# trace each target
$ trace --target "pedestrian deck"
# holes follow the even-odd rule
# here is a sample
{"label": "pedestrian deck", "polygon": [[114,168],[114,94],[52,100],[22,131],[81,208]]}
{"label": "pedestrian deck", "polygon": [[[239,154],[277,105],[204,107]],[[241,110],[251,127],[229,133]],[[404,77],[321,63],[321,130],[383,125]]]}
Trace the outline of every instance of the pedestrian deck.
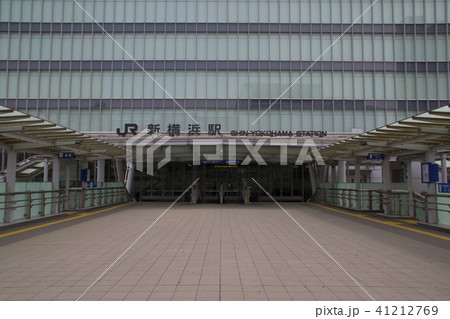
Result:
{"label": "pedestrian deck", "polygon": [[[178,202],[163,216],[87,291],[88,287],[169,207],[169,203],[137,203],[94,214],[74,214],[51,225],[39,228],[32,224],[33,229],[5,229],[0,231],[0,300],[76,300],[85,292],[80,300],[371,300],[368,294],[351,279],[283,210],[271,203],[256,203],[249,205],[191,205]],[[309,204],[290,203],[283,206],[375,300],[450,300],[450,235],[424,229],[410,224],[394,223],[374,222],[372,218],[353,216]],[[415,232],[408,229],[424,231]]]}

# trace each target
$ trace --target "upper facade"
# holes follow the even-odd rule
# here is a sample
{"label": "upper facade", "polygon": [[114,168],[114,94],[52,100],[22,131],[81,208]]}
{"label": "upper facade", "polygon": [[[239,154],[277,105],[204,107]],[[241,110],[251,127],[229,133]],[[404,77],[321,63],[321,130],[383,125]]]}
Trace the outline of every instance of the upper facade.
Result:
{"label": "upper facade", "polygon": [[[179,123],[184,132],[193,121],[179,106],[183,107],[206,129],[207,123],[220,123],[224,132],[239,129],[350,131],[353,127],[368,130],[441,105],[448,104],[450,87],[449,70],[450,53],[449,38],[450,4],[444,0],[387,0],[379,1],[321,0],[180,1],[110,0],[0,0],[0,104],[20,109],[81,131],[112,131],[126,123],[137,123],[141,129],[153,122],[165,127],[171,123]],[[252,124],[271,105],[270,111]]]}

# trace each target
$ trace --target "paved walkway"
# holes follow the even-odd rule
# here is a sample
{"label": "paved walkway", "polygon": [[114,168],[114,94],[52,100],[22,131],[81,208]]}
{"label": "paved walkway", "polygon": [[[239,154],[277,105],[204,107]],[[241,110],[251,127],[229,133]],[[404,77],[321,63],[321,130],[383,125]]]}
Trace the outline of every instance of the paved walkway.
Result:
{"label": "paved walkway", "polygon": [[[370,300],[369,296],[279,208],[271,203],[257,203],[249,206],[237,205],[193,205],[178,203],[170,210],[83,296],[82,300]],[[130,245],[133,241],[161,215],[170,203],[131,204],[132,205],[0,238],[0,300],[76,300]],[[450,241],[392,227],[307,204],[282,204],[293,216],[367,291],[375,300],[450,300]],[[0,235],[14,230],[1,230]]]}

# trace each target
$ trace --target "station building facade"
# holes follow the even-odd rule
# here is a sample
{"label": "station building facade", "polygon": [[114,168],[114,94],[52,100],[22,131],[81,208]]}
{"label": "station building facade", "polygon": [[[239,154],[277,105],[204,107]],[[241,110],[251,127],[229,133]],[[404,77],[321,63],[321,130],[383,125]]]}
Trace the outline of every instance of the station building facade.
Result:
{"label": "station building facade", "polygon": [[[169,125],[179,125],[181,136],[188,142],[189,125],[199,124],[202,134],[207,134],[210,125],[220,125],[221,133],[227,136],[236,131],[280,131],[327,132],[313,138],[319,145],[330,143],[355,129],[366,131],[448,103],[450,87],[450,51],[449,40],[450,4],[444,0],[397,0],[377,1],[323,0],[175,1],[20,0],[0,2],[0,104],[85,132],[97,133],[123,144],[125,140],[115,133],[127,124],[135,125],[139,131],[158,124],[162,132],[167,132]],[[258,167],[253,163],[245,168],[232,165],[201,165],[205,180],[212,179],[204,189],[214,188],[222,182],[231,188],[241,188],[243,178],[257,173],[274,196],[307,198],[310,188],[307,168],[291,162],[287,165],[270,164],[266,167]],[[190,162],[180,159],[169,164],[153,176],[138,173],[135,190],[154,198],[173,196],[186,187],[191,173]],[[290,137],[304,142],[306,136],[297,136]]]}

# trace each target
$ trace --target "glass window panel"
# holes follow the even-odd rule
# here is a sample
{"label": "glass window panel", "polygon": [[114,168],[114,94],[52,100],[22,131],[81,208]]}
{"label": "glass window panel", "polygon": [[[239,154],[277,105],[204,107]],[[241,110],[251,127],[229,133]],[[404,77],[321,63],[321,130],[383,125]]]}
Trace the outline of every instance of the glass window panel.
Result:
{"label": "glass window panel", "polygon": [[[417,98],[420,99],[427,99],[427,88],[428,82],[427,84],[426,74],[423,72],[419,72],[421,73],[417,73]],[[431,78],[428,80],[432,80]],[[431,82],[430,85],[432,85]]]}
{"label": "glass window panel", "polygon": [[414,40],[414,36],[412,35],[406,35],[406,42],[405,55],[405,59],[408,61],[413,61],[415,60],[414,53],[415,50],[414,45],[415,41]]}
{"label": "glass window panel", "polygon": [[[163,87],[165,87],[165,76],[163,71],[159,71],[154,73],[153,77],[157,83],[158,82]],[[157,99],[164,98],[165,94],[163,90],[157,85],[153,83],[152,84],[154,88],[154,98],[159,98]]]}
{"label": "glass window panel", "polygon": [[[259,52],[258,47],[259,46],[258,42],[258,37],[254,35],[250,35],[249,44],[249,59],[252,60],[256,60],[260,59],[258,57]],[[219,51],[220,53],[220,50]]]}
{"label": "glass window panel", "polygon": [[237,1],[227,1],[228,7],[228,22],[233,23],[238,22],[238,5]]}
{"label": "glass window panel", "polygon": [[364,75],[364,89],[365,99],[374,99],[374,95],[373,86],[374,81],[373,76],[374,78],[374,73],[372,72],[365,72]]}
{"label": "glass window panel", "polygon": [[[128,99],[133,98],[133,75],[131,71],[126,71],[128,72],[123,72],[123,97],[124,99]],[[168,85],[167,90],[170,90],[169,86]],[[173,87],[172,90],[171,92],[173,92]]]}
{"label": "glass window panel", "polygon": [[218,72],[218,80],[217,89],[218,87],[217,94],[217,98],[219,99],[223,99],[227,98],[227,84],[228,86],[227,80],[227,76],[226,72]]}
{"label": "glass window panel", "polygon": [[321,41],[322,45],[321,48],[321,52],[319,55],[324,54],[322,53],[326,51],[326,52],[322,57],[321,59],[323,60],[330,61],[332,60],[332,52],[330,48],[330,50],[326,50],[331,46],[332,42],[331,35],[326,34],[322,34],[322,38]]}
{"label": "glass window panel", "polygon": [[[297,1],[292,1],[289,5],[290,19],[290,23],[299,23],[300,21],[300,3]],[[303,2],[302,4],[302,11],[303,9]]]}
{"label": "glass window panel", "polygon": [[280,10],[280,23],[289,23],[290,12],[290,1],[281,1],[279,2]]}
{"label": "glass window panel", "polygon": [[269,1],[269,13],[270,17],[269,22],[272,23],[278,23],[279,21],[279,1]]}
{"label": "glass window panel", "polygon": [[228,75],[228,98],[233,98],[231,99],[238,98],[238,78],[236,73],[230,74],[229,72]]}
{"label": "glass window panel", "polygon": [[165,44],[166,48],[164,56],[163,55],[162,59],[169,60],[174,60],[175,58],[175,35],[171,34],[167,34],[166,37]]}
{"label": "glass window panel", "polygon": [[[382,7],[384,23],[392,23],[393,21],[393,14],[392,5],[392,1],[384,2],[384,1],[378,4]],[[376,22],[374,21],[374,23],[378,23]]]}
{"label": "glass window panel", "polygon": [[239,35],[239,44],[238,55],[239,53],[238,59],[241,60],[248,60],[249,58],[248,40],[248,36],[246,35]]}
{"label": "glass window panel", "polygon": [[[71,98],[80,98],[80,91],[81,77],[81,73],[76,71],[75,72],[71,72],[71,83],[70,81],[71,89],[71,95],[70,93]],[[43,73],[41,71],[41,81],[42,79],[42,75]]]}
{"label": "glass window panel", "polygon": [[[70,98],[70,81],[71,77],[70,72],[61,72],[61,80],[60,97],[65,99]],[[31,84],[30,87],[31,88],[32,88]],[[31,94],[31,89],[30,92]]]}
{"label": "glass window panel", "polygon": [[280,73],[278,72],[271,72],[269,77],[270,81],[270,98],[274,98],[275,99],[279,97],[281,92],[280,91]]}
{"label": "glass window panel", "polygon": [[435,72],[432,72],[428,73],[428,79],[425,79],[425,81],[427,85],[428,90],[428,94],[427,99],[437,99],[438,97],[438,90],[437,75]]}
{"label": "glass window panel", "polygon": [[311,37],[311,43],[312,55],[311,60],[315,60],[316,59],[321,55],[322,51],[321,44],[321,40],[320,35],[314,34]]}
{"label": "glass window panel", "polygon": [[[39,94],[39,98],[44,99],[49,98],[49,72],[40,72],[40,79],[39,83],[40,89]],[[11,87],[14,82],[10,80],[10,87],[9,87],[11,90]]]}
{"label": "glass window panel", "polygon": [[112,98],[121,98],[122,96],[122,90],[123,86],[122,82],[123,80],[123,76],[121,72],[113,72],[112,75],[113,80],[112,85]]}
{"label": "glass window panel", "polygon": [[[228,12],[227,7],[227,1],[219,1],[218,4],[218,22],[227,22],[228,17],[227,12]],[[257,10],[257,6],[256,5],[256,10]],[[257,15],[257,11],[256,12]]]}
{"label": "glass window panel", "polygon": [[[388,35],[385,35],[384,38],[384,46],[385,60],[388,61],[393,61],[394,59],[394,55],[393,40],[392,36]],[[378,43],[374,46],[377,47]]]}
{"label": "glass window panel", "polygon": [[185,94],[185,84],[186,78],[185,80],[185,75],[182,71],[182,73],[176,73],[175,82],[175,96],[178,98],[184,98]]}
{"label": "glass window panel", "polygon": [[151,78],[147,76],[143,76],[143,90],[144,98],[146,99],[153,98],[154,96],[154,90],[155,86],[154,82]]}
{"label": "glass window panel", "polygon": [[259,91],[260,98],[264,99],[268,99],[270,96],[270,90],[269,85],[270,87],[269,77],[270,77],[268,72],[260,72],[259,77],[260,82]]}
{"label": "glass window panel", "polygon": [[385,98],[384,85],[384,76],[382,72],[375,72],[375,98],[378,99],[383,99]]}
{"label": "glass window panel", "polygon": [[331,21],[330,2],[329,0],[327,1],[322,0],[321,3],[320,7],[321,21],[323,23],[330,23]]}
{"label": "glass window panel", "polygon": [[269,44],[270,56],[270,60],[278,60],[280,59],[279,52],[280,48],[279,37],[277,36],[273,36],[269,35]]}
{"label": "glass window panel", "polygon": [[19,77],[18,90],[19,88],[18,97],[21,98],[28,98],[28,72],[22,71],[20,72],[19,73]]}
{"label": "glass window panel", "polygon": [[416,99],[415,80],[416,82],[415,74],[413,73],[407,73],[406,81],[407,83],[407,99]]}
{"label": "glass window panel", "polygon": [[414,16],[413,9],[414,3],[411,1],[404,1],[404,22],[407,23],[414,23]]}
{"label": "glass window panel", "polygon": [[179,35],[177,35],[176,38],[176,59],[179,60],[184,60],[186,57],[186,40],[185,36]]}
{"label": "glass window panel", "polygon": [[357,99],[363,99],[364,97],[364,87],[363,76],[362,72],[357,72],[353,73],[353,80],[355,87],[355,94],[354,98]]}
{"label": "glass window panel", "polygon": [[[447,20],[446,22],[446,6],[447,8],[447,16],[450,17],[450,7],[447,2],[447,4],[446,5],[446,0],[437,0],[435,1],[436,7],[436,23],[446,23],[450,22]],[[433,21],[426,21],[429,23],[433,23]],[[430,2],[432,1],[428,1],[426,2]]]}
{"label": "glass window panel", "polygon": [[405,59],[404,49],[403,36],[397,35],[395,35],[394,46],[395,44],[395,59],[398,61],[404,61]]}
{"label": "glass window panel", "polygon": [[390,72],[386,72],[385,75],[385,88],[386,86],[385,98],[389,100],[395,99],[395,92],[394,77],[394,73]]}
{"label": "glass window panel", "polygon": [[415,7],[415,23],[424,23],[424,5],[423,0],[415,0],[410,3],[413,3]]}
{"label": "glass window panel", "polygon": [[20,56],[19,58],[23,60],[28,60],[30,57],[30,34],[28,34],[22,33],[20,37]]}
{"label": "glass window panel", "polygon": [[133,87],[133,98],[135,99],[139,99],[143,98],[143,77],[148,77],[145,73],[141,72],[137,71],[139,72],[133,72],[133,78],[134,82]]}
{"label": "glass window panel", "polygon": [[[394,16],[393,14],[394,22],[395,23],[402,23],[404,22],[403,17],[403,7],[402,2],[404,1],[398,0],[393,0],[393,12],[395,12]],[[387,2],[384,6],[388,6]],[[388,9],[384,11],[386,12]]]}
{"label": "glass window panel", "polygon": [[424,61],[425,59],[425,39],[424,35],[416,35],[416,46],[415,44],[416,50],[416,60],[420,61]]}
{"label": "glass window panel", "polygon": [[[290,50],[291,52],[290,45],[289,36],[285,35],[281,35],[280,42],[280,60],[285,61],[289,61],[290,59]],[[297,46],[297,50],[298,52],[298,48]]]}
{"label": "glass window panel", "polygon": [[[183,1],[184,2],[177,1],[177,22],[183,22],[187,21],[186,15],[187,9],[187,3]],[[212,12],[209,13],[213,14]]]}
{"label": "glass window panel", "polygon": [[344,99],[353,99],[353,91],[352,74],[349,72],[344,72],[343,86],[344,88]]}
{"label": "glass window panel", "polygon": [[164,1],[157,1],[156,4],[156,22],[165,22],[166,16],[166,2]]}
{"label": "glass window panel", "polygon": [[[195,35],[190,34],[187,36],[187,40],[186,59],[189,60],[195,60],[196,58],[196,39]],[[226,49],[225,49],[225,53],[226,53]],[[226,46],[224,46],[225,48],[226,48]]]}
{"label": "glass window panel", "polygon": [[426,53],[427,57],[426,58],[427,61],[435,61],[436,59],[436,39],[435,35],[427,35],[426,44]]}
{"label": "glass window panel", "polygon": [[[39,98],[39,72],[31,72],[29,73],[25,72],[24,76],[29,78],[30,83],[29,90],[29,98]],[[66,84],[61,86],[64,88],[68,98],[69,94],[70,87],[69,86],[70,76],[69,79],[65,78],[62,79],[62,83]]]}
{"label": "glass window panel", "polygon": [[352,42],[351,38],[344,37],[342,38],[343,56],[343,60],[346,61],[351,61],[352,59]]}
{"label": "glass window panel", "polygon": [[83,55],[82,59],[85,60],[91,60],[92,58],[92,37],[90,36],[86,37],[83,37]]}
{"label": "glass window panel", "polygon": [[399,99],[404,99],[406,98],[405,91],[405,74],[403,73],[396,73],[396,98]]}
{"label": "glass window panel", "polygon": [[[74,60],[81,60],[82,56],[82,42],[81,35],[79,34],[75,34],[73,35],[72,44],[72,54],[71,58]],[[44,47],[44,43],[42,43],[43,48]],[[43,51],[46,49],[42,48]]]}
{"label": "glass window panel", "polygon": [[[364,52],[365,60],[368,61],[374,60],[377,61],[383,61],[383,36],[381,35],[374,35],[374,46],[372,49],[372,43],[370,40],[370,36],[365,36],[364,39]],[[372,51],[373,53],[373,58],[372,55]]]}
{"label": "glass window panel", "polygon": [[10,8],[12,3],[12,1],[0,1],[0,21],[5,22],[12,21],[16,21],[12,19],[20,19],[20,17],[15,17],[11,16],[10,12]]}
{"label": "glass window panel", "polygon": [[186,72],[186,98],[190,99],[195,98],[195,94],[196,90],[195,86],[196,84],[196,76],[194,72]]}
{"label": "glass window panel", "polygon": [[353,35],[353,60],[357,61],[361,61],[362,59],[362,36],[360,35],[355,35],[357,34]]}
{"label": "glass window panel", "polygon": [[[312,84],[311,73],[309,72],[307,73],[304,74],[304,75],[299,82],[300,82],[301,92],[301,98],[306,99],[311,98],[312,96]],[[295,81],[296,77],[292,80]],[[293,98],[296,98],[294,95]]]}
{"label": "glass window panel", "polygon": [[154,46],[155,52],[155,59],[158,60],[164,60],[165,52],[165,39],[162,37],[157,36],[155,39],[155,48]]}
{"label": "glass window panel", "polygon": [[270,59],[269,54],[270,50],[269,46],[269,35],[265,34],[261,34],[259,38],[259,56],[260,60],[268,60]]}
{"label": "glass window panel", "polygon": [[448,73],[439,73],[438,84],[439,94],[438,98],[444,100],[448,100],[449,96],[448,87]]}
{"label": "glass window panel", "polygon": [[[94,16],[97,21],[103,21],[104,19],[104,9],[105,5],[103,1],[95,1],[94,4]],[[63,4],[66,1],[62,1]]]}
{"label": "glass window panel", "polygon": [[[290,89],[286,94],[286,98],[299,99],[303,97],[304,99],[304,96],[302,96],[303,92],[303,86],[305,82],[303,78],[303,77],[297,81]],[[287,86],[283,86],[283,91],[293,83],[300,77],[301,73],[299,72],[291,72],[290,79],[287,76],[283,76],[283,79],[286,78],[290,81],[289,82]]]}
{"label": "glass window panel", "polygon": [[[175,91],[175,74],[172,72],[166,72],[164,76],[164,89],[171,95],[173,95]],[[166,94],[168,93],[163,93],[164,98],[171,98]]]}
{"label": "glass window panel", "polygon": [[342,83],[343,81],[342,76],[342,72],[334,72],[332,73],[333,79],[333,98],[336,99],[342,99],[343,97],[342,91],[343,87]]}
{"label": "glass window panel", "polygon": [[[166,10],[166,16],[167,14],[165,21],[170,23],[172,22],[176,22],[176,11],[177,13],[176,6],[178,1],[165,1],[167,7]],[[203,13],[204,10],[206,10],[206,5],[201,7],[205,7],[204,9],[200,10]]]}
{"label": "glass window panel", "polygon": [[92,88],[91,81],[92,83],[91,78],[92,74],[89,72],[82,72],[81,75],[81,98],[86,99],[90,98],[91,96],[91,86]]}
{"label": "glass window panel", "polygon": [[259,21],[257,22],[264,23],[268,23],[269,21],[269,7],[268,2],[259,2]]}
{"label": "glass window panel", "polygon": [[[217,16],[217,2],[213,1],[208,1],[208,9],[207,7],[208,13],[207,18],[208,22],[216,22],[218,17]],[[241,15],[241,12],[240,13]]]}
{"label": "glass window panel", "polygon": [[197,37],[197,60],[206,60],[207,52],[207,47],[206,43],[207,43],[205,34],[199,34]]}
{"label": "glass window panel", "polygon": [[333,98],[332,81],[332,73],[330,72],[323,72],[322,75],[322,92],[323,90],[322,98],[326,99],[330,99]]}
{"label": "glass window panel", "polygon": [[[215,72],[207,72],[206,91],[206,98],[211,99],[216,99],[217,97],[217,81],[216,76],[217,78],[217,73]],[[242,92],[243,94],[245,93],[243,92]]]}
{"label": "glass window panel", "polygon": [[[448,61],[447,56],[449,54],[448,50],[450,50],[446,43],[448,43],[450,46],[450,41],[446,41],[444,37],[446,36],[444,35],[438,35],[437,48],[437,57],[438,61]],[[448,7],[450,8],[450,4]]]}
{"label": "glass window panel", "polygon": [[61,81],[59,72],[50,72],[50,98],[55,99],[59,98],[60,96],[60,85]]}

